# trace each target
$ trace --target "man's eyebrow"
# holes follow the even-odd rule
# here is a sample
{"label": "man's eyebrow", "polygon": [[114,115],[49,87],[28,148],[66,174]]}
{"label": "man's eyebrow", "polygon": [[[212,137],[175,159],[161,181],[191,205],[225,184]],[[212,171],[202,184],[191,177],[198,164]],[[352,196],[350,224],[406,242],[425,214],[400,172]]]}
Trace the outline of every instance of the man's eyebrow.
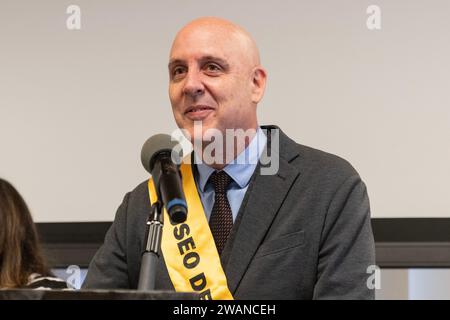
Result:
{"label": "man's eyebrow", "polygon": [[184,61],[180,59],[171,59],[169,62],[168,66],[169,70],[173,65],[182,64],[184,63]]}
{"label": "man's eyebrow", "polygon": [[228,68],[229,66],[229,64],[223,59],[215,56],[209,55],[207,56],[205,56],[200,59],[201,62],[212,61],[216,62],[223,66],[224,68]]}
{"label": "man's eyebrow", "polygon": [[[229,64],[223,59],[215,56],[209,55],[208,55],[200,58],[200,62],[203,63],[207,61],[213,61],[218,63],[224,67],[225,69],[229,68]],[[173,59],[169,61],[168,67],[169,69],[178,64],[186,64],[186,62],[184,60],[180,59]]]}

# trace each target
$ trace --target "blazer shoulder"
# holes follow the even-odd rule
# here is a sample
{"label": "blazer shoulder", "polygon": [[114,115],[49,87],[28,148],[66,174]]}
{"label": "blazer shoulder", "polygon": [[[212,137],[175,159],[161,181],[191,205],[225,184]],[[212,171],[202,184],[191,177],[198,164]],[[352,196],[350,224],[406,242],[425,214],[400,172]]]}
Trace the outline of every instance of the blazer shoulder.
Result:
{"label": "blazer shoulder", "polygon": [[124,206],[126,212],[128,212],[128,218],[133,219],[137,216],[144,213],[148,213],[150,209],[150,199],[148,189],[148,180],[146,180],[137,185],[134,189],[126,194],[122,203],[122,206]]}
{"label": "blazer shoulder", "polygon": [[[286,160],[291,165],[297,167],[303,174],[308,173],[312,173],[316,176],[328,176],[337,178],[341,176],[343,177],[358,176],[359,178],[359,175],[353,166],[345,159],[339,156],[308,146],[296,142],[280,130],[280,156]],[[277,126],[273,128],[279,129]]]}
{"label": "blazer shoulder", "polygon": [[149,199],[148,186],[148,180],[144,180],[146,181],[143,181],[134,188],[133,190],[129,192],[130,201],[139,201],[145,199],[143,200],[147,200]]}
{"label": "blazer shoulder", "polygon": [[357,171],[349,161],[337,155],[333,154],[301,144],[296,143],[296,147],[299,155],[293,162],[303,173],[310,173],[331,179],[336,180],[346,179],[353,176],[360,177]]}

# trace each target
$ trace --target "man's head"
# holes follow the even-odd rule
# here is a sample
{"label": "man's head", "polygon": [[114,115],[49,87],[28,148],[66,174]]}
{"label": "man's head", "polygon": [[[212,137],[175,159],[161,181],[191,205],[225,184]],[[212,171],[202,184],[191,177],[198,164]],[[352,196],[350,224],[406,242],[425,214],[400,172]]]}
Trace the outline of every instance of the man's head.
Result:
{"label": "man's head", "polygon": [[266,71],[261,67],[258,50],[254,41],[246,31],[231,22],[218,18],[207,17],[194,20],[181,29],[175,37],[170,53],[169,68],[170,81],[169,88],[169,94],[176,123],[179,127],[188,131],[191,137],[194,137],[194,121],[202,121],[203,132],[211,128],[219,129],[224,135],[226,129],[256,129],[258,125],[256,113],[256,106],[263,96],[266,80]]}

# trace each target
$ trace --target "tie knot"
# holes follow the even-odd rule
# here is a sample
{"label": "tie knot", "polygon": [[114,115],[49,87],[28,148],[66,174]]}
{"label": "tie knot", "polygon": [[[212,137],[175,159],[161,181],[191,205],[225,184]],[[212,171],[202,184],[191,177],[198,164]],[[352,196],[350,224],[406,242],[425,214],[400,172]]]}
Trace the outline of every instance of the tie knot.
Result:
{"label": "tie knot", "polygon": [[223,171],[216,171],[210,176],[210,180],[212,183],[214,187],[215,192],[218,193],[226,193],[228,186],[232,180],[232,179],[226,172],[222,170]]}

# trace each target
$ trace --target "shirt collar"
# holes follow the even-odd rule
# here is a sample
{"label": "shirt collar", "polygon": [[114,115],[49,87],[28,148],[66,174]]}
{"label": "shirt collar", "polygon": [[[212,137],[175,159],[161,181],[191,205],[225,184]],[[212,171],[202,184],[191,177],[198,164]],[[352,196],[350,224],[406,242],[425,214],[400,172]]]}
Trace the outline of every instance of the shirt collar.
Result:
{"label": "shirt collar", "polygon": [[[258,128],[257,133],[245,150],[242,151],[232,162],[225,166],[223,170],[238,184],[241,189],[247,186],[253,174],[268,139],[260,128]],[[210,175],[216,170],[200,161],[198,155],[194,152],[195,161],[198,171],[198,181],[201,192],[204,192]]]}

